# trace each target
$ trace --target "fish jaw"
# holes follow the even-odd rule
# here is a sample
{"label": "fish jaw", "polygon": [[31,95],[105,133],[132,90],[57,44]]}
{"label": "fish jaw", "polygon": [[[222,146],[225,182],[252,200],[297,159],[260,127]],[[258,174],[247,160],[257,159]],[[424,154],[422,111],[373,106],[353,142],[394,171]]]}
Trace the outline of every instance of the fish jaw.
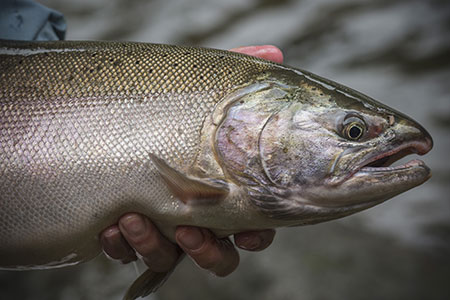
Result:
{"label": "fish jaw", "polygon": [[[336,181],[337,175],[333,174],[326,182],[330,185],[330,189],[336,195],[334,201],[327,201],[329,205],[359,205],[363,203],[374,204],[382,202],[394,196],[404,192],[425,182],[431,177],[431,170],[423,161],[416,159],[394,166],[395,162],[406,156],[413,154],[424,155],[432,149],[433,143],[431,136],[421,125],[409,118],[397,115],[396,120],[390,126],[383,135],[378,138],[380,142],[364,151],[364,155],[349,156],[347,159],[355,162],[347,171],[347,175]],[[342,202],[337,199],[341,198]]]}
{"label": "fish jaw", "polygon": [[[404,163],[394,165],[394,163],[406,156],[413,154],[424,155],[432,149],[433,141],[429,133],[419,124],[410,118],[395,111],[391,111],[386,118],[388,124],[383,133],[369,142],[348,144],[348,148],[344,149],[334,162],[331,169],[319,188],[313,187],[306,192],[302,190],[302,196],[300,201],[320,207],[343,209],[352,213],[373,206],[424,183],[431,177],[431,170],[424,162],[418,159],[413,159]],[[368,123],[377,123],[366,114],[365,118]]]}
{"label": "fish jaw", "polygon": [[421,161],[416,159],[397,167],[388,168],[362,168],[350,178],[337,187],[324,189],[322,188],[311,189],[309,192],[308,201],[300,200],[307,205],[311,205],[317,209],[323,211],[328,211],[330,217],[337,213],[336,218],[343,217],[374,206],[411,189],[418,186],[428,180],[431,176],[430,169]]}

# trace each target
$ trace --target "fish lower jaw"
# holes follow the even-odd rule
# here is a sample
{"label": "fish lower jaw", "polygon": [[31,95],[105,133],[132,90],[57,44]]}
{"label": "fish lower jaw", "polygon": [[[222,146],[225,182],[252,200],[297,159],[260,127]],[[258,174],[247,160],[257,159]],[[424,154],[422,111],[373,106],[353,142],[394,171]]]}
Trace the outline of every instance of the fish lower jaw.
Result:
{"label": "fish lower jaw", "polygon": [[323,206],[333,206],[357,211],[363,209],[373,206],[389,199],[397,195],[413,188],[427,181],[431,176],[430,170],[421,160],[415,159],[398,166],[379,167],[365,166],[359,169],[349,177],[343,180],[332,182],[327,188],[319,190],[314,190],[316,198],[320,200]]}
{"label": "fish lower jaw", "polygon": [[428,168],[423,161],[416,159],[415,159],[403,164],[396,166],[376,167],[365,166],[358,170],[356,173],[361,172],[372,173],[372,172],[376,173],[377,172],[384,172],[397,171],[414,168],[417,167],[424,167]]}
{"label": "fish lower jaw", "polygon": [[384,184],[393,188],[398,185],[416,186],[428,180],[431,176],[430,168],[422,161],[417,159],[415,159],[397,166],[391,166],[373,167],[367,166],[360,169],[349,179],[350,181],[354,180],[359,181],[363,180],[365,182],[373,184]]}

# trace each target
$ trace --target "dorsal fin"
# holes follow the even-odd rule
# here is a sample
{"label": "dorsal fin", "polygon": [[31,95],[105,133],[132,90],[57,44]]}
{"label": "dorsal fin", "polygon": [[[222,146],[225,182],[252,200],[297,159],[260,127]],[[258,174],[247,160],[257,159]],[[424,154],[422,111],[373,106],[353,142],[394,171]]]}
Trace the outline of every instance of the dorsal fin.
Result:
{"label": "dorsal fin", "polygon": [[163,160],[153,154],[150,154],[151,160],[158,171],[166,183],[169,189],[173,194],[175,196],[185,203],[196,204],[212,204],[222,200],[229,194],[229,189],[227,184],[223,182],[217,181],[212,182],[205,180],[195,178],[191,178],[183,174],[171,167]]}

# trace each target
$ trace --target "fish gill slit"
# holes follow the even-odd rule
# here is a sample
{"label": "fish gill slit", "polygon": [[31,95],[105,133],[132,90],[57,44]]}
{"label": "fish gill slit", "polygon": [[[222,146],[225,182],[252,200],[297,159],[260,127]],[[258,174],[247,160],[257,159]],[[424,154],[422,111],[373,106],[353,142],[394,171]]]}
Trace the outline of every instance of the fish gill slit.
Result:
{"label": "fish gill slit", "polygon": [[284,104],[281,108],[273,112],[267,119],[258,134],[257,144],[258,150],[258,158],[266,176],[270,182],[276,186],[280,186],[271,176],[269,172],[268,167],[264,160],[263,160],[261,144],[261,137],[263,132],[267,125],[274,117],[276,115],[284,108],[287,106],[285,105]]}

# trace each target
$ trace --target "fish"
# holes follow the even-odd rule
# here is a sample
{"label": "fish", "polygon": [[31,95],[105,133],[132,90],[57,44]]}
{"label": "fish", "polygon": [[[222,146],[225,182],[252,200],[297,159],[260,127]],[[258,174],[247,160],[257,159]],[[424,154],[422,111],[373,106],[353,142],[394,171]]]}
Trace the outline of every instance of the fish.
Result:
{"label": "fish", "polygon": [[[412,118],[361,93],[307,71],[242,54],[217,49],[131,42],[84,41],[33,42],[0,41],[0,268],[11,270],[44,269],[69,266],[87,261],[102,253],[98,234],[128,212],[138,212],[150,217],[162,234],[172,241],[177,225],[189,225],[209,228],[218,237],[225,237],[236,232],[313,224],[347,216],[374,206],[423,183],[431,176],[430,168],[418,158],[394,166],[402,157],[412,154],[424,155],[432,149],[433,142],[429,133]],[[146,270],[129,289],[123,299],[133,299],[150,294],[163,284],[170,273],[156,273]]]}

